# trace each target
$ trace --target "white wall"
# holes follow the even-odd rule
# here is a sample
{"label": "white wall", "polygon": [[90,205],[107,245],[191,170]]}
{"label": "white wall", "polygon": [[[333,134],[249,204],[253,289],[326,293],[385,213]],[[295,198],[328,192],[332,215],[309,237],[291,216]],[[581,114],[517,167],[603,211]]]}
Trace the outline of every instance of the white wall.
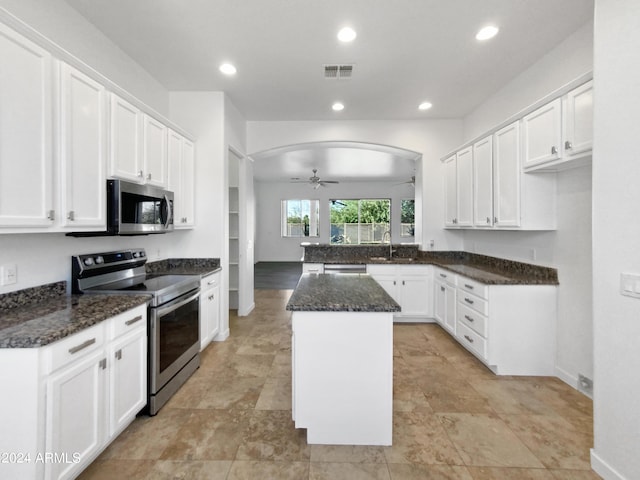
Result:
{"label": "white wall", "polygon": [[[469,251],[555,267],[558,271],[560,284],[558,292],[557,357],[557,375],[566,382],[577,387],[578,373],[593,379],[593,353],[591,287],[591,177],[590,166],[557,173],[557,219],[558,229],[552,232],[488,232],[464,231],[464,248]],[[585,25],[483,103],[464,119],[464,136],[466,141],[476,137],[548,94],[593,68],[593,27],[590,23]]]}
{"label": "white wall", "polygon": [[[421,120],[419,121],[325,121],[289,122],[247,122],[248,152],[251,154],[277,147],[307,142],[328,141],[351,141],[390,145],[415,151],[422,154],[421,167],[417,169],[416,175],[422,174],[422,239],[434,239],[436,250],[454,250],[462,248],[462,239],[457,233],[443,230],[444,218],[443,167],[439,158],[462,142],[462,120]],[[262,199],[257,193],[258,205]],[[419,215],[419,207],[415,209]]]}
{"label": "white wall", "polygon": [[168,92],[161,84],[81,15],[62,0],[0,0],[0,8],[4,9],[103,75],[164,116],[168,116]]}
{"label": "white wall", "polygon": [[[414,189],[407,185],[393,186],[389,183],[342,183],[315,190],[304,184],[264,182],[256,182],[256,195],[259,200],[257,204],[257,261],[300,261],[304,252],[300,246],[301,242],[322,243],[326,244],[330,242],[329,199],[380,198],[390,198],[392,205],[392,219],[393,243],[414,242],[414,237],[400,237],[400,200],[414,197]],[[312,199],[319,200],[320,214],[320,237],[281,237],[281,199]]]}
{"label": "white wall", "polygon": [[595,21],[595,89],[593,183],[593,282],[595,369],[594,419],[595,446],[592,453],[592,467],[606,479],[640,479],[640,411],[637,406],[640,395],[640,376],[637,371],[640,361],[640,300],[620,295],[620,273],[626,272],[640,273],[640,224],[636,207],[640,202],[640,163],[638,159],[638,127],[640,123],[640,66],[638,52],[640,41],[640,3],[636,0],[596,0]]}

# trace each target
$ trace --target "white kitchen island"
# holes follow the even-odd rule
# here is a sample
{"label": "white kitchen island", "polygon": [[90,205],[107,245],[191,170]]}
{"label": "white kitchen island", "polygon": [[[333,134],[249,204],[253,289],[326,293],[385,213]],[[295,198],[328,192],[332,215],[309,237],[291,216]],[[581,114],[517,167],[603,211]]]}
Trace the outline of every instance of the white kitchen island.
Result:
{"label": "white kitchen island", "polygon": [[401,308],[368,274],[331,275],[325,274],[303,274],[287,306],[292,312],[292,410],[296,428],[306,428],[308,444],[377,445],[392,445],[393,354],[393,314]]}

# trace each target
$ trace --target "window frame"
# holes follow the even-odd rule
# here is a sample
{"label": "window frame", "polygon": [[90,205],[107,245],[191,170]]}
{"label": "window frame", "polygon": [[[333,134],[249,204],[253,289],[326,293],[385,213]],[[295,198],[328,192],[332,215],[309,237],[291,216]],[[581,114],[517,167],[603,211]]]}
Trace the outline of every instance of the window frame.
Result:
{"label": "window frame", "polygon": [[[392,224],[393,208],[392,210],[393,200],[390,196],[383,198],[345,198],[329,199],[329,244],[332,245],[381,245],[384,238],[384,232],[380,241],[373,241],[362,243],[361,236],[361,225],[363,225],[361,218],[362,217],[361,210],[362,201],[388,201],[388,213],[389,219],[385,231],[392,231]],[[342,202],[345,201],[358,201],[358,238],[356,243],[348,243],[334,242],[332,232],[333,223],[332,222],[332,207],[337,202]],[[376,235],[374,226],[374,230],[371,235],[375,238]]]}
{"label": "window frame", "polygon": [[[320,237],[320,199],[302,199],[294,198],[292,199],[282,199],[280,203],[281,218],[280,221],[280,238],[316,238]],[[305,229],[306,223],[302,222],[298,224],[291,224],[288,222],[289,216],[289,204],[292,202],[299,202],[301,220],[304,219],[305,210],[303,207],[303,202],[309,202],[309,224],[308,234],[305,235],[306,227]],[[301,228],[302,234],[298,235],[291,235],[289,225],[299,225]],[[312,231],[314,231],[315,235],[311,235]],[[313,214],[315,209],[315,217]],[[315,225],[315,229],[313,230],[314,225]]]}

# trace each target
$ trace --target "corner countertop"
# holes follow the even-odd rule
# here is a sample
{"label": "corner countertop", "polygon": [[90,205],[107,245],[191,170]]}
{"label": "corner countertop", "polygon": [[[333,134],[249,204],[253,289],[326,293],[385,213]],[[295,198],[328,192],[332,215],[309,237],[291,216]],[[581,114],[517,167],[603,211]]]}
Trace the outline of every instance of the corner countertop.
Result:
{"label": "corner countertop", "polygon": [[359,312],[400,312],[400,307],[371,276],[364,274],[349,274],[341,275],[319,274],[303,274],[286,307],[290,311]]}
{"label": "corner countertop", "polygon": [[2,309],[2,315],[0,319],[0,348],[31,348],[42,347],[94,325],[149,301],[150,295],[108,295],[104,294],[68,295],[64,294],[40,299],[39,301],[23,305],[18,308]]}
{"label": "corner countertop", "polygon": [[160,273],[176,275],[198,275],[202,278],[217,272],[221,270],[220,262],[220,258],[172,258],[145,264],[146,273]]}
{"label": "corner countertop", "polygon": [[558,276],[555,268],[536,265],[462,251],[419,251],[417,245],[393,245],[394,255],[389,258],[389,245],[304,245],[305,251],[304,262],[313,263],[321,263],[399,265],[432,265],[449,270],[488,285],[559,285]]}

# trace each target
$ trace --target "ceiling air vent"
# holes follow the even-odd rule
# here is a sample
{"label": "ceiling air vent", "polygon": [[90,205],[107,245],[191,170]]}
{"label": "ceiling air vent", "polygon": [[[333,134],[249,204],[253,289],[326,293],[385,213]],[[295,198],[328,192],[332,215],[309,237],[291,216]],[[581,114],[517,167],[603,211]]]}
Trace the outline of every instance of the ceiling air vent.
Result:
{"label": "ceiling air vent", "polygon": [[354,65],[350,64],[344,64],[340,65],[332,64],[330,65],[324,65],[324,77],[327,79],[350,79],[352,75]]}

